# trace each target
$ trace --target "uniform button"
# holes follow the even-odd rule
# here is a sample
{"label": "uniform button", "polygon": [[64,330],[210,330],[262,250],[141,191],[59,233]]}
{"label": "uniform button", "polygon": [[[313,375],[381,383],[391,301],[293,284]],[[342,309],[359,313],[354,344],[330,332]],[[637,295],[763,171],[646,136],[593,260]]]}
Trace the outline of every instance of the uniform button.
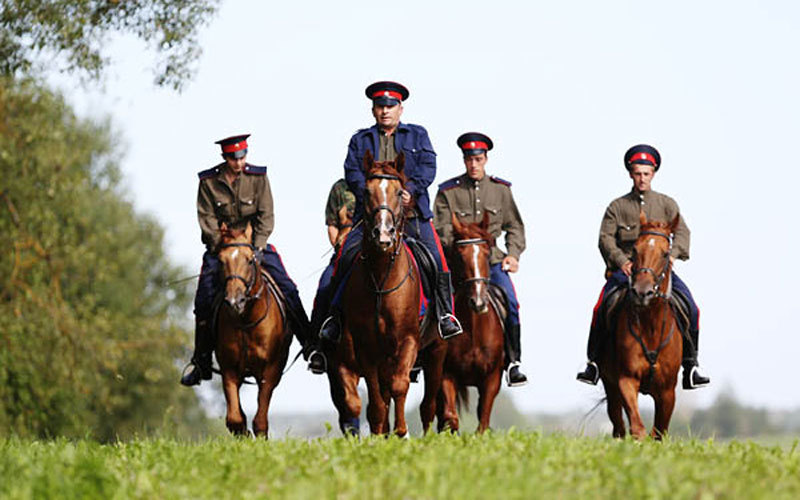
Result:
{"label": "uniform button", "polygon": [[478,210],[477,209],[476,214],[480,214],[481,212],[482,211]]}
{"label": "uniform button", "polygon": [[481,201],[478,197],[478,199],[476,199],[476,202],[480,202]]}

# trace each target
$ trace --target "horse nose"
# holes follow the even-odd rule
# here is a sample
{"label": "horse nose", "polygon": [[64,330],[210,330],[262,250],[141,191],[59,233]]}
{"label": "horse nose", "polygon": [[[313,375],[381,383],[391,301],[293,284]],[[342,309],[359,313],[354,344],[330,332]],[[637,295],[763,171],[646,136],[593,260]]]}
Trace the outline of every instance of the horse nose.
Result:
{"label": "horse nose", "polygon": [[239,314],[243,314],[246,301],[246,299],[243,294],[238,294],[234,297],[226,298],[226,301],[233,310]]}
{"label": "horse nose", "polygon": [[380,234],[380,228],[378,227],[374,227],[371,232],[373,238],[377,238]]}
{"label": "horse nose", "polygon": [[485,304],[484,300],[480,297],[470,297],[469,302],[470,307],[476,312],[480,312],[485,308]]}

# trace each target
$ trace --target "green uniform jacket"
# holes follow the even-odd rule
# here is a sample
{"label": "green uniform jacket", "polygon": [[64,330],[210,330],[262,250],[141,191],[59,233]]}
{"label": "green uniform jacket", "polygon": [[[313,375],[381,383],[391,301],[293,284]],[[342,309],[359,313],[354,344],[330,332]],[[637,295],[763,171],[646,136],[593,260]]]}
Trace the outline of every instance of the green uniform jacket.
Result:
{"label": "green uniform jacket", "polygon": [[[640,210],[644,210],[647,220],[671,222],[676,215],[680,215],[678,204],[670,197],[652,190],[642,193],[634,190],[612,201],[606,210],[601,223],[599,238],[599,248],[607,267],[607,272],[612,272],[618,269],[626,262],[631,259],[633,246],[639,235],[639,218]],[[673,242],[671,254],[675,259],[689,260],[690,232],[682,216],[673,236]]]}
{"label": "green uniform jacket", "polygon": [[[440,184],[434,203],[434,224],[444,247],[451,246],[454,239],[451,218],[451,213],[455,213],[461,221],[468,223],[480,223],[485,212],[489,212],[489,225],[488,230],[497,240],[505,230],[505,244],[509,255],[519,259],[526,246],[524,225],[510,188],[511,183],[497,177],[486,175],[480,181],[473,181],[465,173]],[[496,246],[491,251],[490,264],[500,263],[506,255]]]}
{"label": "green uniform jacket", "polygon": [[337,180],[332,187],[329,194],[325,209],[325,222],[327,226],[335,226],[340,230],[339,212],[343,206],[346,207],[348,217],[352,220],[354,214],[356,199],[354,195],[349,189],[344,178]]}
{"label": "green uniform jacket", "polygon": [[253,230],[253,245],[258,248],[265,248],[269,237],[274,227],[273,199],[269,182],[266,173],[267,168],[247,164],[231,185],[226,181],[224,172],[226,164],[222,163],[214,167],[199,173],[200,180],[197,199],[197,211],[203,242],[210,252],[219,242],[219,225],[224,222],[230,225],[249,220]]}

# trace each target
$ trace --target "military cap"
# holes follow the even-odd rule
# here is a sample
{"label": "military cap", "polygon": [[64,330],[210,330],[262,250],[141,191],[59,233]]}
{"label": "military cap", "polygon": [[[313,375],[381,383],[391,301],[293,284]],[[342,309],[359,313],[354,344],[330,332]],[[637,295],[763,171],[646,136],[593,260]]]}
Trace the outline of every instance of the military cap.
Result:
{"label": "military cap", "polygon": [[394,106],[407,99],[409,95],[408,89],[404,86],[396,82],[386,81],[379,81],[368,86],[365,90],[366,96],[373,101],[373,104],[380,106]]}
{"label": "military cap", "polygon": [[247,153],[248,144],[246,140],[251,134],[244,134],[229,137],[216,141],[215,144],[219,144],[221,147],[223,156],[229,156],[237,159],[244,157]]}
{"label": "military cap", "polygon": [[630,170],[632,164],[643,164],[653,166],[656,172],[659,169],[661,161],[660,154],[654,147],[644,144],[640,144],[632,147],[625,153],[624,160],[624,164],[626,169]]}
{"label": "military cap", "polygon": [[457,140],[457,144],[462,150],[464,156],[473,156],[485,153],[493,148],[493,142],[489,137],[484,134],[477,132],[469,132],[461,135]]}

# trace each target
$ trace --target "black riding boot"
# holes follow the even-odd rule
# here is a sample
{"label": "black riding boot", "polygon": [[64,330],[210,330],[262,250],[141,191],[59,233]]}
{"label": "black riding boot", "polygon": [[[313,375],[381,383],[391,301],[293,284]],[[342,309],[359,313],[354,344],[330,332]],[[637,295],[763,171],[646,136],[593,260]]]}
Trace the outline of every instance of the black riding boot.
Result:
{"label": "black riding boot", "polygon": [[684,336],[682,362],[683,368],[683,375],[682,386],[684,390],[691,390],[709,385],[710,383],[710,378],[700,373],[697,358],[697,347],[699,339],[699,332],[694,329],[689,329],[688,334]]}
{"label": "black riding boot", "polygon": [[[587,355],[588,359],[586,367],[583,371],[578,373],[576,378],[578,381],[592,385],[596,385],[599,379],[599,368],[596,363],[599,356],[602,339],[602,330],[598,323],[591,327],[587,349]],[[595,323],[602,321],[598,318]]]}
{"label": "black riding boot", "polygon": [[527,378],[525,374],[521,372],[520,368],[521,360],[521,344],[520,325],[512,325],[505,329],[506,335],[505,349],[508,362],[507,377],[507,384],[511,387],[521,386],[527,384]]}
{"label": "black riding boot", "polygon": [[212,377],[212,360],[213,342],[211,334],[211,321],[207,319],[197,319],[195,330],[195,349],[190,363],[193,365],[192,370],[181,377],[180,384],[187,386],[192,386],[200,384],[202,380],[210,380]]}
{"label": "black riding boot", "polygon": [[339,341],[341,337],[341,324],[339,314],[334,312],[329,317],[324,320],[320,329],[313,349],[308,359],[308,370],[315,374],[324,374],[327,370],[327,357],[326,352],[330,352]]}
{"label": "black riding boot", "polygon": [[447,339],[463,332],[461,325],[453,314],[452,307],[452,284],[449,272],[437,272],[436,279],[436,289],[435,294],[436,310],[440,335],[443,339]]}

